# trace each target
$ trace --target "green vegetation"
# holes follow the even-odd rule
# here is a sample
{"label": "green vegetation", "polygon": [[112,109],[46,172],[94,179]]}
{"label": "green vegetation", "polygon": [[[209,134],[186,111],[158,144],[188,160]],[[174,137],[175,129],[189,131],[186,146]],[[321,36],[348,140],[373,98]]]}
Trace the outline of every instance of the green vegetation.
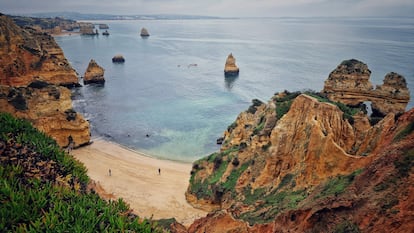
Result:
{"label": "green vegetation", "polygon": [[354,121],[353,116],[360,111],[361,111],[361,108],[359,107],[351,107],[339,102],[335,102],[330,100],[325,96],[322,94],[318,92],[311,91],[307,91],[303,94],[306,94],[317,99],[320,102],[325,102],[330,103],[335,105],[344,113],[343,118],[348,120],[352,125]]}
{"label": "green vegetation", "polygon": [[355,224],[346,220],[342,222],[335,227],[333,232],[338,233],[358,233],[360,232],[359,227]]}
{"label": "green vegetation", "polygon": [[264,128],[265,124],[266,121],[264,116],[263,115],[260,119],[259,123],[255,128],[253,131],[253,135],[256,135],[260,133],[260,130],[261,132]]}
{"label": "green vegetation", "polygon": [[248,167],[250,163],[248,162],[246,163],[244,163],[240,168],[236,169],[233,170],[227,178],[227,179],[222,185],[223,189],[227,191],[233,191],[236,185],[237,181],[240,176]]}
{"label": "green vegetation", "polygon": [[318,194],[314,199],[321,198],[333,195],[338,195],[344,192],[347,187],[353,182],[354,178],[362,172],[361,168],[348,175],[344,176],[340,175],[327,181],[325,184],[323,189],[320,194]]}
{"label": "green vegetation", "polygon": [[291,191],[278,191],[278,189],[274,190],[270,193],[266,193],[264,189],[257,189],[252,193],[248,190],[244,190],[245,198],[244,203],[248,204],[252,204],[259,200],[261,202],[255,210],[243,213],[240,218],[252,225],[256,223],[267,223],[273,220],[276,215],[281,212],[288,209],[293,209],[297,208],[298,204],[307,197],[307,193],[305,190]]}
{"label": "green vegetation", "polygon": [[141,220],[131,212],[128,205],[121,199],[109,202],[102,199],[95,193],[86,188],[89,179],[83,166],[59,148],[55,141],[32,127],[28,122],[14,118],[8,114],[0,113],[0,228],[4,232],[122,232],[126,231],[143,232],[160,232],[148,220]]}
{"label": "green vegetation", "polygon": [[283,93],[285,95],[282,97],[277,97],[273,100],[276,102],[276,113],[277,119],[281,119],[289,110],[294,99],[302,93],[300,92],[289,92],[285,90]]}
{"label": "green vegetation", "polygon": [[401,178],[408,177],[414,164],[414,149],[411,149],[403,153],[402,159],[394,161],[394,165],[398,171],[398,174]]}
{"label": "green vegetation", "polygon": [[414,131],[414,122],[412,122],[408,124],[404,129],[397,133],[398,134],[394,137],[393,141],[395,142],[400,140],[404,138]]}

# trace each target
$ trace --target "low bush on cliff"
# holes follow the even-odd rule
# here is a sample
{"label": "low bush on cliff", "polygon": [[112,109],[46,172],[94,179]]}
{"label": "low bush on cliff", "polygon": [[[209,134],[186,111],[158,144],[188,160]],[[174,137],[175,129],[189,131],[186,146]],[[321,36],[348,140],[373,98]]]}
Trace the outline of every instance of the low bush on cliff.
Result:
{"label": "low bush on cliff", "polygon": [[34,129],[28,122],[14,118],[8,114],[0,113],[0,229],[4,232],[122,232],[126,231],[143,232],[158,232],[153,225],[146,220],[141,221],[131,211],[126,203],[120,199],[116,201],[106,201],[100,198],[93,190],[89,191],[86,187],[89,180],[84,167],[70,156],[62,151],[52,139]]}
{"label": "low bush on cliff", "polygon": [[402,139],[407,136],[414,131],[414,122],[412,122],[408,124],[404,129],[397,133],[396,137],[395,135],[393,142],[398,141]]}
{"label": "low bush on cliff", "polygon": [[328,180],[324,185],[323,189],[320,194],[316,195],[315,199],[320,198],[321,198],[333,195],[338,195],[344,192],[347,187],[352,183],[355,177],[355,176],[359,175],[362,171],[363,170],[359,169],[348,175],[340,175],[331,179]]}
{"label": "low bush on cliff", "polygon": [[280,94],[278,93],[274,94],[277,96],[274,99],[274,100],[276,104],[276,113],[277,119],[279,119],[283,117],[289,110],[294,99],[302,93],[300,92],[290,92],[285,90],[284,92]]}
{"label": "low bush on cliff", "polygon": [[361,111],[361,108],[359,107],[354,107],[348,106],[342,103],[329,100],[327,97],[322,94],[318,92],[312,91],[307,91],[303,93],[306,94],[317,99],[320,102],[325,102],[330,103],[335,105],[344,113],[343,118],[348,120],[352,125],[354,121],[353,116],[360,111]]}
{"label": "low bush on cliff", "polygon": [[293,209],[297,208],[298,204],[302,201],[307,198],[307,193],[305,190],[291,191],[284,191],[274,190],[268,193],[263,189],[258,189],[251,192],[245,189],[245,199],[244,203],[251,205],[251,204],[255,203],[255,209],[244,213],[239,216],[239,218],[245,221],[249,222],[250,226],[259,223],[267,223],[273,221],[276,215],[286,210]]}

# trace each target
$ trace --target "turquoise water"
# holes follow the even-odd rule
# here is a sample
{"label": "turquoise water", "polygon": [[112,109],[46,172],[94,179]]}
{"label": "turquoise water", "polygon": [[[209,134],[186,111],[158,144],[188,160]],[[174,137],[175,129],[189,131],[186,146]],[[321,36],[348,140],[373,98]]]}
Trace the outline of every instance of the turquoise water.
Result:
{"label": "turquoise water", "polygon": [[[376,19],[285,18],[281,19],[178,20],[106,21],[99,21],[109,25],[110,36],[89,37],[76,35],[56,37],[58,44],[62,47],[67,58],[80,75],[84,73],[90,59],[95,59],[105,70],[106,82],[104,86],[89,85],[74,90],[74,105],[78,111],[84,113],[91,123],[93,136],[100,136],[156,157],[186,161],[192,161],[220,149],[214,142],[236,118],[239,113],[247,109],[252,99],[257,98],[267,102],[274,93],[287,89],[292,91],[306,89],[321,90],[328,75],[342,60],[355,58],[367,63],[372,72],[371,82],[381,85],[385,74],[391,71],[398,72],[406,77],[413,100],[414,86],[414,18]],[[225,59],[229,53],[233,53],[240,68],[240,76],[228,80],[223,74]],[[117,54],[122,54],[127,61],[123,64],[113,64],[111,58]],[[148,39],[142,39],[139,35],[141,27],[146,27],[151,35]],[[407,108],[414,107],[412,100]]]}

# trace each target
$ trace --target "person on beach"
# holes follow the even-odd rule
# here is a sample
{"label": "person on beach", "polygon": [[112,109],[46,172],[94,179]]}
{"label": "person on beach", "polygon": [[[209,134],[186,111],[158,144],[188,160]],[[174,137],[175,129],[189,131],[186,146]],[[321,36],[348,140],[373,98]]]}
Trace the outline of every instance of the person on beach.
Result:
{"label": "person on beach", "polygon": [[111,176],[111,169],[109,169],[108,172],[109,176]]}
{"label": "person on beach", "polygon": [[159,167],[158,170],[159,176],[161,173],[161,169]]}

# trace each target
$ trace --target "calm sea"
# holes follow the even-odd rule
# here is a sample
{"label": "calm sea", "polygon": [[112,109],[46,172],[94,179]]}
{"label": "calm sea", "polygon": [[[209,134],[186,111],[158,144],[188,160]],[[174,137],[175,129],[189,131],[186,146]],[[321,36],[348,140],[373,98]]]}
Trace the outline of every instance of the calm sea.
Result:
{"label": "calm sea", "polygon": [[[247,109],[253,97],[267,102],[273,94],[286,89],[292,91],[307,89],[321,90],[328,75],[342,60],[355,58],[367,63],[372,72],[371,83],[381,84],[386,73],[393,71],[405,75],[414,100],[414,18],[380,18],[358,19],[318,18],[284,18],[280,19],[178,20],[106,21],[99,21],[109,25],[110,36],[100,36],[93,37],[76,35],[56,37],[58,44],[62,47],[67,58],[82,77],[91,58],[105,69],[106,82],[104,86],[89,85],[74,90],[74,104],[76,109],[84,114],[91,122],[93,136],[105,138],[156,157],[186,161],[192,161],[220,149],[214,142],[236,118],[239,113]],[[233,53],[240,68],[240,75],[236,78],[226,79],[223,74],[225,59],[229,53]],[[117,54],[122,54],[127,61],[123,64],[113,64],[111,58]],[[143,40],[139,35],[141,27],[146,27],[152,36]],[[414,106],[412,100],[407,109]]]}

